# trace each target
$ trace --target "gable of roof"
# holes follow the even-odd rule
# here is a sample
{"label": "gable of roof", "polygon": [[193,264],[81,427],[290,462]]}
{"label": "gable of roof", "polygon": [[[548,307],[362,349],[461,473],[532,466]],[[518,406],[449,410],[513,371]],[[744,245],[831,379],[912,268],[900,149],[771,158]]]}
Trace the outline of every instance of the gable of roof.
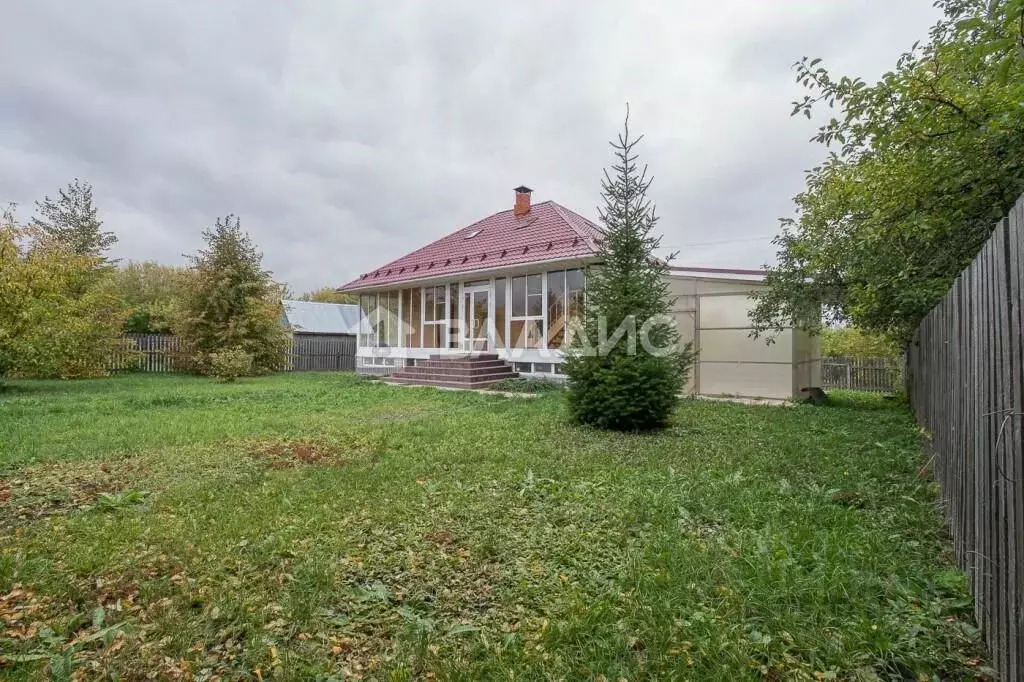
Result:
{"label": "gable of roof", "polygon": [[292,331],[297,332],[329,334],[357,334],[359,325],[359,306],[352,304],[344,304],[324,303],[293,300],[281,300],[287,325]]}
{"label": "gable of roof", "polygon": [[517,217],[511,209],[497,213],[458,230],[400,258],[369,272],[342,286],[341,291],[382,286],[421,279],[458,274],[497,267],[529,264],[533,262],[589,257],[595,255],[604,231],[594,223],[553,201],[545,201],[532,206],[525,216]]}

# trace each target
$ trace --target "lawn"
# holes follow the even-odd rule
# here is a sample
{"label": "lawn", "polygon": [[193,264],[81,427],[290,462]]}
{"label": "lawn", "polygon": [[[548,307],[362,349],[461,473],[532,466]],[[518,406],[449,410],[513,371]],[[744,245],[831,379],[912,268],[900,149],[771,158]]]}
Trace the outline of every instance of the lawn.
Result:
{"label": "lawn", "polygon": [[188,377],[138,376],[75,382],[12,382],[0,396],[0,633],[1,674],[13,679],[67,678],[276,679],[631,680],[962,679],[985,673],[964,579],[953,566],[918,434],[906,409],[873,397],[846,396],[830,407],[756,407],[687,400],[670,428],[657,435],[614,435],[568,426],[560,394],[525,399],[387,386],[340,374],[295,374],[221,384]]}

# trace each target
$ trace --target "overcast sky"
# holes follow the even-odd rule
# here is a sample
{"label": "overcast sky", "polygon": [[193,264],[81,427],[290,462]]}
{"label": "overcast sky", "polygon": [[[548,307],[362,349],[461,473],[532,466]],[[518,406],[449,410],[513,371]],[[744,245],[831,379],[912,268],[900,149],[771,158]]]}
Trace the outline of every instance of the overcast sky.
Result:
{"label": "overcast sky", "polygon": [[114,256],[179,264],[200,245],[200,231],[219,215],[236,212],[265,254],[265,265],[297,290],[339,284],[488,214],[512,207],[514,186],[534,187],[534,201],[554,200],[595,219],[601,169],[611,161],[607,141],[618,132],[628,100],[634,129],[647,135],[640,151],[656,179],[651,196],[658,204],[666,245],[681,250],[679,264],[756,267],[774,259],[769,239],[802,185],[803,171],[822,157],[824,150],[809,143],[812,123],[789,117],[790,102],[801,95],[790,65],[802,55],[820,56],[839,73],[875,78],[894,65],[897,55],[926,34],[937,15],[929,0],[667,0],[663,2],[528,1],[396,2],[237,0],[4,0],[0,16],[0,201],[17,201],[26,220],[35,200],[78,176],[92,183],[105,225],[120,237]]}

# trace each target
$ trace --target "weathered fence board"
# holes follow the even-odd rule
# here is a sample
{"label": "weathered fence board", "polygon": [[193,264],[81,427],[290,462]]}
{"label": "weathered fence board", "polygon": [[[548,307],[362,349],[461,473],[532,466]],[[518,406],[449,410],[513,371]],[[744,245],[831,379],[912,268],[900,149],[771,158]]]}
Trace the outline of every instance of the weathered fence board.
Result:
{"label": "weathered fence board", "polygon": [[[114,354],[109,360],[108,367],[111,372],[142,372],[163,373],[184,371],[185,365],[179,338],[169,334],[125,334],[126,346]],[[292,339],[286,371],[355,371],[356,339],[351,335],[295,334]]]}
{"label": "weathered fence board", "polygon": [[1002,680],[1024,681],[1024,480],[1024,337],[1024,317],[1022,313],[1024,282],[1024,196],[1005,220],[1001,220],[973,262],[958,276],[945,298],[921,321],[908,355],[908,386],[917,421],[929,431],[934,474],[942,487],[942,497],[951,526],[955,559],[968,575],[975,601],[974,612]]}
{"label": "weathered fence board", "polygon": [[354,336],[343,335],[294,334],[290,357],[292,371],[355,371],[356,340]]}
{"label": "weathered fence board", "polygon": [[899,361],[893,358],[827,357],[822,359],[822,388],[830,389],[860,390],[878,392],[891,392],[898,389],[902,384],[902,369]]}

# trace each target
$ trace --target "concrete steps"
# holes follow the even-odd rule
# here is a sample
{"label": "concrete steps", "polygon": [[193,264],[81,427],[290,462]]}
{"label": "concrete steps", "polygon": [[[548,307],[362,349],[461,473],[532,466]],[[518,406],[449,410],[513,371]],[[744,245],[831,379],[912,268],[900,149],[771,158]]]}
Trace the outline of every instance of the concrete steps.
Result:
{"label": "concrete steps", "polygon": [[451,388],[484,388],[500,381],[518,376],[507,363],[498,359],[497,354],[477,354],[453,356],[444,356],[436,355],[427,360],[419,360],[416,366],[402,368],[392,373],[389,379],[392,383],[421,385]]}

